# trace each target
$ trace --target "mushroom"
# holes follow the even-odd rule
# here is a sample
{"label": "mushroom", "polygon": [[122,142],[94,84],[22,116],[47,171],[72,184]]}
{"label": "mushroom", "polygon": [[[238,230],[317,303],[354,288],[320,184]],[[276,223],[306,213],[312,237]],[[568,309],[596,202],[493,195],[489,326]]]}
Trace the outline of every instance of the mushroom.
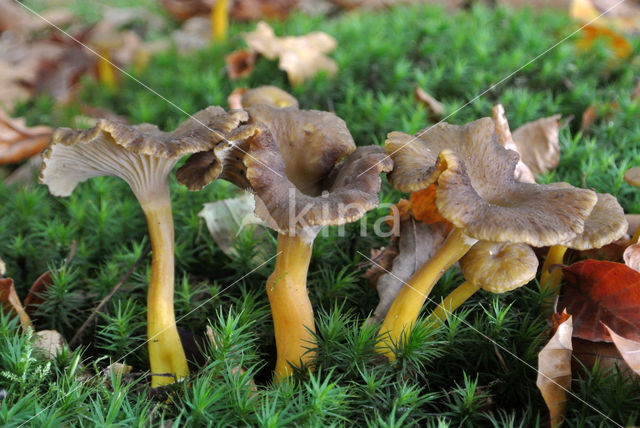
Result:
{"label": "mushroom", "polygon": [[456,309],[481,288],[492,293],[503,293],[519,288],[535,278],[538,266],[538,259],[530,246],[520,243],[515,244],[505,243],[498,243],[487,241],[479,241],[471,248],[467,254],[460,259],[459,264],[466,280],[444,298],[442,302],[429,316],[428,320],[445,320],[448,314]]}
{"label": "mushroom", "polygon": [[299,107],[297,99],[285,91],[277,87],[269,85],[265,85],[256,88],[250,89],[243,93],[241,100],[242,107],[247,108],[259,104],[264,104],[276,107],[292,107],[297,108]]}
{"label": "mushroom", "polygon": [[386,151],[393,158],[395,167],[388,177],[395,188],[405,192],[420,190],[437,182],[436,205],[442,216],[455,226],[436,255],[418,269],[396,297],[381,327],[380,335],[387,344],[383,351],[392,361],[395,357],[391,347],[397,344],[415,322],[426,298],[442,274],[458,260],[479,240],[498,242],[524,243],[534,246],[547,246],[567,241],[583,231],[585,217],[589,215],[596,201],[595,192],[563,185],[543,185],[517,182],[514,177],[514,170],[519,158],[518,154],[502,147],[497,140],[494,123],[491,118],[484,118],[462,126],[441,123],[424,130],[413,136],[398,132],[390,133],[386,141]]}
{"label": "mushroom", "polygon": [[57,196],[69,196],[78,183],[97,176],[116,176],[127,182],[141,205],[147,219],[153,254],[148,295],[147,320],[150,365],[152,376],[151,386],[155,387],[171,383],[188,375],[187,363],[177,330],[173,307],[174,273],[174,233],[168,179],[174,165],[184,154],[207,150],[217,145],[229,145],[224,136],[248,116],[242,111],[227,113],[220,107],[210,107],[197,113],[172,132],[162,132],[155,125],[145,124],[130,126],[115,121],[101,120],[95,128],[87,130],[74,130],[63,128],[56,130],[50,144],[43,153],[43,163],[40,175],[40,182],[48,186],[51,193]]}
{"label": "mushroom", "polygon": [[615,197],[609,194],[598,193],[596,203],[591,213],[585,222],[583,232],[572,239],[562,243],[551,246],[542,268],[540,279],[540,286],[543,291],[549,291],[550,295],[544,304],[547,310],[551,309],[552,304],[559,291],[559,287],[562,276],[562,269],[553,269],[554,265],[562,264],[564,255],[569,248],[582,251],[599,248],[623,237],[627,232],[628,224],[622,208]]}
{"label": "mushroom", "polygon": [[212,37],[215,42],[223,42],[227,39],[228,27],[228,0],[214,0],[211,10],[211,21]]}
{"label": "mushroom", "polygon": [[[357,148],[344,122],[332,113],[273,107],[261,103],[247,108],[251,124],[238,128],[237,133],[250,134],[243,146],[248,152],[242,157],[246,170],[233,174],[233,181],[252,190],[256,199],[256,215],[278,233],[277,253],[275,269],[267,281],[266,288],[272,311],[277,349],[275,379],[282,379],[292,374],[292,366],[312,365],[315,329],[312,306],[307,293],[306,280],[314,239],[322,227],[328,225],[339,225],[358,220],[369,210],[377,206],[381,181],[379,173],[391,171],[392,163],[381,147],[374,146]],[[188,174],[195,162],[192,156],[184,166],[181,177],[188,186],[197,180],[196,173]]]}

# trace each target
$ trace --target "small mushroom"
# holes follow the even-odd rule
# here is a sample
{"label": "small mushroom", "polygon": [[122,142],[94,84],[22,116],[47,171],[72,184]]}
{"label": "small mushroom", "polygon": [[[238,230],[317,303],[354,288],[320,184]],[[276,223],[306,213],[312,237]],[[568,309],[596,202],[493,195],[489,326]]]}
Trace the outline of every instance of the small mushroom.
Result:
{"label": "small mushroom", "polygon": [[264,104],[276,107],[292,107],[297,108],[299,107],[297,99],[285,91],[275,86],[266,85],[251,89],[248,90],[242,95],[241,102],[243,108],[247,108],[259,104]]}
{"label": "small mushroom", "polygon": [[211,8],[211,21],[212,37],[215,42],[223,42],[227,39],[229,15],[229,0],[214,0],[214,3]]}
{"label": "small mushroom", "polygon": [[219,143],[229,144],[224,137],[248,116],[242,110],[227,114],[221,107],[209,107],[193,116],[172,132],[162,132],[155,125],[145,124],[130,126],[115,121],[101,120],[95,128],[87,130],[74,130],[63,128],[56,130],[49,146],[43,153],[43,163],[40,175],[40,182],[47,185],[51,193],[57,196],[69,196],[78,183],[97,176],[116,176],[127,182],[141,205],[147,219],[153,254],[148,295],[147,320],[148,345],[153,387],[169,384],[188,375],[187,363],[176,325],[173,304],[174,274],[174,234],[169,187],[169,175],[177,161],[185,154],[211,149]]}
{"label": "small mushroom", "polygon": [[394,170],[388,177],[395,188],[404,192],[421,190],[433,183],[437,183],[436,204],[441,215],[455,226],[436,255],[417,270],[397,296],[384,321],[380,331],[382,339],[391,342],[382,350],[391,359],[395,358],[392,348],[416,321],[422,306],[431,290],[443,273],[465,254],[479,240],[498,242],[525,243],[534,246],[545,246],[564,242],[583,232],[584,222],[596,201],[596,194],[589,190],[563,186],[522,183],[515,180],[514,171],[519,158],[518,154],[502,147],[497,139],[494,121],[490,118],[484,118],[462,126],[441,123],[419,132],[415,137],[399,132],[390,133],[386,141],[386,150],[394,161]]}
{"label": "small mushroom", "polygon": [[583,232],[572,239],[561,244],[551,246],[542,268],[540,280],[541,290],[549,290],[551,294],[544,305],[550,313],[553,301],[558,293],[562,275],[562,269],[553,269],[553,266],[562,264],[564,255],[569,248],[581,251],[600,248],[623,237],[627,232],[628,224],[622,208],[615,197],[609,194],[598,193],[596,203],[591,213],[585,222]]}
{"label": "small mushroom", "polygon": [[311,365],[315,355],[309,349],[315,347],[313,311],[305,285],[314,240],[321,227],[328,225],[339,225],[358,220],[369,210],[377,206],[381,180],[378,174],[390,171],[392,163],[381,147],[373,146],[356,148],[352,138],[343,121],[331,113],[284,108],[280,109],[264,105],[255,105],[248,109],[253,135],[248,140],[248,154],[244,156],[246,175],[256,199],[256,215],[278,232],[276,267],[267,282],[266,287],[272,311],[277,349],[275,379],[281,379],[292,374],[291,366]]}
{"label": "small mushroom", "polygon": [[538,259],[530,246],[523,244],[496,243],[487,241],[479,241],[471,248],[467,254],[460,259],[459,264],[466,280],[444,298],[442,302],[429,316],[428,320],[445,320],[448,314],[456,309],[481,288],[492,293],[503,293],[519,288],[535,278],[538,266]]}

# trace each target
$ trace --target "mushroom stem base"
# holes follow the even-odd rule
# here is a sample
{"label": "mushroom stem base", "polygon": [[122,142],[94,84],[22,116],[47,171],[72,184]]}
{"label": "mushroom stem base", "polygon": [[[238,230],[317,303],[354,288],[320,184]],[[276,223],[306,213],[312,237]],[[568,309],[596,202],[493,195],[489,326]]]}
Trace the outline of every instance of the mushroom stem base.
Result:
{"label": "mushroom stem base", "polygon": [[277,360],[275,370],[275,380],[283,379],[292,374],[292,365],[297,367],[312,365],[315,355],[307,349],[315,347],[315,340],[313,334],[315,330],[313,312],[306,285],[307,272],[313,245],[296,236],[291,236],[279,233],[278,238],[276,264],[275,269],[267,281],[266,288],[272,312],[277,350]]}
{"label": "mushroom stem base", "polygon": [[551,268],[555,265],[563,264],[564,256],[567,250],[567,246],[555,245],[550,247],[541,271],[540,282],[541,291],[550,293],[543,303],[543,310],[547,313],[551,313],[553,309],[552,308],[556,297],[559,293],[559,289],[562,278],[562,270],[557,268],[550,271]]}
{"label": "mushroom stem base", "polygon": [[228,0],[217,0],[212,7],[211,14],[212,35],[214,42],[223,42],[227,39],[228,25]]}
{"label": "mushroom stem base", "polygon": [[442,303],[431,313],[427,319],[429,321],[434,321],[438,320],[442,321],[446,320],[447,316],[454,311],[481,288],[466,281],[465,281],[461,284],[443,299]]}
{"label": "mushroom stem base", "polygon": [[379,336],[384,345],[378,350],[388,357],[390,361],[395,361],[394,348],[401,348],[409,333],[416,321],[423,305],[434,286],[444,273],[466,253],[478,241],[463,234],[462,229],[454,228],[434,257],[421,266],[407,281],[397,296],[390,308],[380,329]]}
{"label": "mushroom stem base", "polygon": [[173,383],[187,376],[189,372],[186,358],[177,329],[174,312],[173,302],[174,286],[174,230],[170,202],[167,194],[160,197],[161,201],[154,203],[142,204],[148,223],[152,249],[152,258],[151,275],[148,292],[147,323],[148,342],[150,365],[152,376],[151,387],[156,387]]}

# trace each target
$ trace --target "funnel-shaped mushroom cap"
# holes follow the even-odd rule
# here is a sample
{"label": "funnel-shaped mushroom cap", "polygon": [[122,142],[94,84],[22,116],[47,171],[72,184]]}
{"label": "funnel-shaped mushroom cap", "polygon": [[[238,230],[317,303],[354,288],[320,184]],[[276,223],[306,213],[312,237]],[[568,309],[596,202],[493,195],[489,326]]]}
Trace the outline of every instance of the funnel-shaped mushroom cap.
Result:
{"label": "funnel-shaped mushroom cap", "polygon": [[311,196],[318,196],[323,189],[322,182],[338,161],[354,151],[356,147],[352,137],[343,120],[329,112],[306,110],[300,110],[293,108],[276,108],[265,105],[255,105],[247,109],[251,123],[260,123],[265,125],[272,135],[279,149],[280,157],[284,163],[284,170],[289,180],[304,194]]}
{"label": "funnel-shaped mushroom cap", "polygon": [[627,170],[624,175],[624,179],[629,185],[633,186],[640,187],[640,167],[634,167]]}
{"label": "funnel-shaped mushroom cap", "polygon": [[[360,147],[343,161],[336,164],[337,157],[329,139],[325,144],[329,155],[310,150],[305,152],[292,145],[288,155],[283,156],[280,147],[287,147],[290,142],[305,144],[303,139],[287,139],[281,130],[281,138],[285,138],[285,145],[277,143],[273,135],[265,125],[261,124],[255,127],[256,133],[250,140],[250,156],[245,156],[244,160],[247,168],[247,177],[256,196],[256,215],[265,221],[268,225],[281,233],[295,234],[312,239],[322,225],[339,225],[358,220],[369,210],[378,206],[378,194],[381,184],[380,173],[391,171],[392,163],[380,146]],[[287,159],[291,159],[293,152],[300,156],[299,162],[308,165],[309,170],[314,172],[313,185],[313,194],[301,190],[287,170]],[[299,180],[298,170],[293,169],[293,177]],[[326,159],[334,159],[334,164],[329,165]],[[311,159],[319,163],[316,167],[311,163]],[[324,171],[323,176],[317,175],[318,171]],[[322,147],[316,144],[315,149]],[[317,144],[318,140],[311,140]]]}
{"label": "funnel-shaped mushroom cap", "polygon": [[297,99],[283,90],[274,86],[267,85],[252,89],[247,90],[242,96],[241,101],[242,107],[247,108],[259,104],[263,104],[281,108],[286,107],[291,107],[298,108],[299,106]]}
{"label": "funnel-shaped mushroom cap", "polygon": [[615,197],[609,194],[605,194],[597,193],[598,200],[591,213],[585,222],[584,231],[573,239],[562,244],[567,247],[581,251],[590,249],[599,248],[623,237],[626,233],[628,229],[628,223],[625,217],[623,208],[620,205]]}
{"label": "funnel-shaped mushroom cap", "polygon": [[556,245],[573,238],[583,231],[585,221],[598,199],[593,191],[569,186],[547,185],[517,182],[514,177],[514,170],[518,161],[517,153],[505,149],[498,143],[493,122],[489,117],[462,126],[439,124],[414,136],[392,131],[387,140],[387,151],[394,160],[395,169],[390,176],[393,186],[403,191],[413,191],[437,181],[438,187],[436,203],[441,215],[475,239],[498,242],[521,242],[536,246]]}
{"label": "funnel-shaped mushroom cap", "polygon": [[462,271],[466,280],[471,283],[493,293],[502,293],[518,288],[532,280],[536,274],[538,266],[538,260],[532,248],[525,244],[496,243],[487,241],[478,241],[459,262]]}
{"label": "funnel-shaped mushroom cap", "polygon": [[183,123],[174,132],[162,132],[155,125],[145,124],[132,126],[109,120],[101,120],[96,127],[88,130],[73,130],[66,128],[59,128],[53,135],[51,144],[43,153],[43,163],[40,174],[40,182],[49,186],[51,193],[58,196],[69,196],[77,184],[92,177],[104,175],[120,177],[128,183],[138,198],[145,198],[147,194],[165,183],[171,170],[180,157],[186,154],[210,149],[225,139],[225,134],[237,127],[239,123],[247,118],[246,113],[242,111],[227,113],[220,107],[210,107],[201,111]]}

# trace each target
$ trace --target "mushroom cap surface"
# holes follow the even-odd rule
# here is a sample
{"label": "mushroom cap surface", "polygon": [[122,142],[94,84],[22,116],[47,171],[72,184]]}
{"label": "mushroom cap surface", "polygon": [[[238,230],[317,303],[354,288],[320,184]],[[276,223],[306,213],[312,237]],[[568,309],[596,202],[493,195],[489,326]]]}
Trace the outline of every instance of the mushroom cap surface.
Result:
{"label": "mushroom cap surface", "polygon": [[263,104],[259,104],[247,108],[250,123],[260,123],[267,127],[278,147],[281,158],[284,163],[284,171],[288,179],[304,194],[311,196],[318,196],[323,189],[322,182],[332,170],[337,162],[354,151],[357,147],[344,121],[334,114],[328,112],[311,110],[300,110],[292,107],[286,108],[277,108]]}
{"label": "mushroom cap surface", "polygon": [[[249,156],[244,157],[247,170],[246,174],[256,197],[256,215],[263,220],[271,227],[279,232],[300,235],[313,239],[320,227],[327,225],[339,225],[358,220],[369,210],[378,206],[378,194],[381,183],[380,173],[390,171],[393,163],[385,154],[383,148],[376,146],[360,147],[344,160],[327,168],[325,157],[309,151],[309,155],[320,163],[325,175],[316,178],[317,194],[313,195],[302,191],[287,171],[286,156],[282,155],[279,144],[267,126],[260,124],[256,126],[256,132],[250,140]],[[332,158],[337,160],[334,154]]]}
{"label": "mushroom cap surface", "polygon": [[615,197],[609,194],[597,193],[598,199],[590,215],[585,221],[584,229],[582,233],[561,245],[580,251],[599,248],[623,237],[626,233],[628,229],[628,223],[622,208]]}
{"label": "mushroom cap surface", "polygon": [[503,293],[520,287],[535,278],[538,266],[538,260],[532,248],[525,244],[498,243],[487,241],[479,241],[471,248],[467,254],[460,259],[459,264],[466,280],[473,284],[493,293]]}
{"label": "mushroom cap surface", "polygon": [[491,118],[485,118],[460,126],[441,123],[420,132],[415,137],[399,132],[390,132],[386,144],[386,150],[393,159],[395,167],[389,178],[396,189],[403,191],[419,190],[437,181],[438,186],[436,204],[442,216],[475,239],[497,242],[521,242],[536,246],[555,245],[571,239],[583,231],[585,221],[598,199],[593,191],[564,185],[541,185],[533,183],[522,183],[515,180],[514,171],[519,158],[516,152],[503,148],[497,140],[494,123]]}
{"label": "mushroom cap surface", "polygon": [[269,85],[267,85],[247,90],[242,96],[241,101],[243,108],[247,108],[259,104],[264,104],[279,108],[288,107],[298,108],[299,104],[297,99],[285,91],[277,87]]}
{"label": "mushroom cap surface", "polygon": [[182,155],[210,149],[220,142],[225,140],[225,134],[236,127],[248,116],[242,111],[227,113],[221,107],[208,107],[194,115],[171,132],[160,131],[157,126],[151,124],[129,125],[116,121],[102,120],[93,128],[86,130],[74,130],[67,128],[59,128],[53,134],[51,144],[42,152],[43,162],[40,173],[40,182],[49,186],[51,193],[58,196],[69,196],[77,184],[92,177],[104,175],[117,176],[128,182],[137,195],[146,187],[153,185],[152,181],[163,175],[168,175],[175,164]]}

